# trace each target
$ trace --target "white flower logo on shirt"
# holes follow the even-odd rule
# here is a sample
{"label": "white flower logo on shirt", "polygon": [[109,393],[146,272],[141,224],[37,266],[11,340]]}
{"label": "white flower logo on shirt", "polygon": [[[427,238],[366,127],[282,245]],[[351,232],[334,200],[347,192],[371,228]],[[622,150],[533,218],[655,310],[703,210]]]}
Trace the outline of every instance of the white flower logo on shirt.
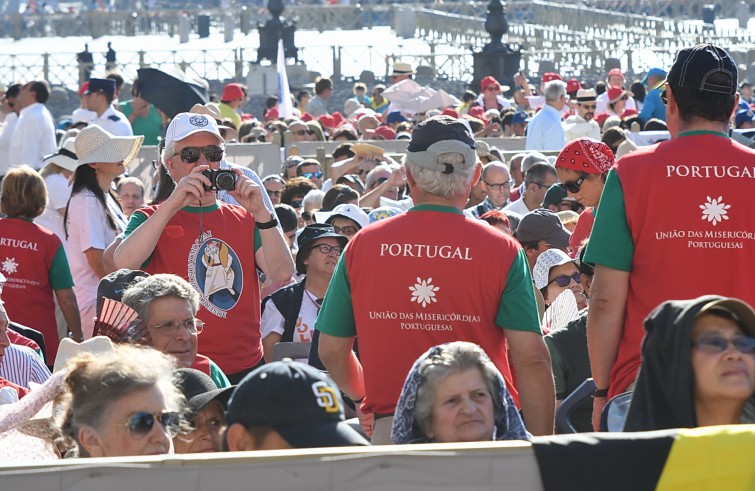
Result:
{"label": "white flower logo on shirt", "polygon": [[699,206],[703,210],[702,215],[702,219],[711,222],[714,226],[723,221],[729,219],[727,210],[731,208],[731,205],[724,204],[721,195],[716,199],[712,199],[709,195],[706,201],[707,202]]}
{"label": "white flower logo on shirt", "polygon": [[412,296],[411,301],[417,302],[419,304],[424,308],[429,304],[438,300],[435,297],[435,292],[439,291],[440,288],[432,285],[432,278],[428,278],[427,280],[423,280],[417,277],[417,283],[409,288],[412,292]]}
{"label": "white flower logo on shirt", "polygon": [[15,260],[15,258],[10,258],[6,257],[2,264],[2,270],[7,274],[12,274],[17,272],[18,268],[18,264]]}

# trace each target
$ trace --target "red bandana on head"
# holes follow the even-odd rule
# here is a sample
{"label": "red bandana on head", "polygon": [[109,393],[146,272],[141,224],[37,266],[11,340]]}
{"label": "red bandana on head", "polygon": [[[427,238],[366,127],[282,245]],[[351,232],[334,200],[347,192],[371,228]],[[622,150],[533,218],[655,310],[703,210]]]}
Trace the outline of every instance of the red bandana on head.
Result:
{"label": "red bandana on head", "polygon": [[603,174],[609,171],[614,164],[614,157],[610,148],[604,143],[588,138],[579,138],[570,142],[562,149],[557,158],[556,163],[556,167],[570,169],[578,172],[582,172],[594,174]]}

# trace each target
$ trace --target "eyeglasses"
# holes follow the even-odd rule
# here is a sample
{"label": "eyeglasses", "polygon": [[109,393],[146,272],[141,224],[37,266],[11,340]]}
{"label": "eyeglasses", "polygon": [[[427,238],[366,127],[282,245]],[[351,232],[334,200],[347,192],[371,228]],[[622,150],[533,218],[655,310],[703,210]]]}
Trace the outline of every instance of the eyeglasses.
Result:
{"label": "eyeglasses", "polygon": [[282,191],[280,190],[277,191],[269,190],[266,189],[268,195],[272,197],[279,197],[282,195]]}
{"label": "eyeglasses", "polygon": [[309,221],[313,219],[313,216],[311,212],[307,211],[303,211],[301,214],[301,218],[306,221]]}
{"label": "eyeglasses", "polygon": [[175,437],[179,431],[179,424],[180,420],[179,413],[175,412],[164,411],[156,414],[145,412],[137,412],[131,415],[129,419],[125,424],[131,434],[138,438],[142,438],[150,433],[154,427],[155,421],[159,422],[171,437]]}
{"label": "eyeglasses", "polygon": [[511,187],[511,183],[510,181],[502,183],[492,183],[485,181],[483,181],[486,185],[492,189],[497,191],[503,188],[504,189],[509,188]]}
{"label": "eyeglasses", "polygon": [[224,149],[216,145],[208,145],[204,147],[187,147],[174,154],[174,156],[180,154],[180,157],[183,162],[192,164],[197,162],[200,158],[200,154],[204,154],[208,161],[213,162],[218,162],[223,159]]}
{"label": "eyeglasses", "polygon": [[731,344],[739,353],[746,354],[750,354],[755,353],[755,338],[744,336],[740,336],[730,340],[720,336],[705,336],[693,342],[691,345],[701,352],[711,354],[718,354],[724,352]]}
{"label": "eyeglasses", "polygon": [[372,187],[376,187],[385,182],[389,180],[388,179],[387,177],[381,177],[383,178],[378,178]]}
{"label": "eyeglasses", "polygon": [[628,100],[628,95],[623,95],[625,96],[622,96],[621,100],[624,101]]}
{"label": "eyeglasses", "polygon": [[573,194],[579,193],[582,183],[587,179],[588,175],[584,174],[574,181],[572,182],[570,181],[561,183],[560,186],[565,190]]}
{"label": "eyeglasses", "polygon": [[186,329],[189,334],[200,334],[203,330],[205,323],[199,319],[194,318],[183,321],[173,321],[151,327],[157,331],[159,335],[166,337],[172,337],[176,335],[181,327],[182,328]]}
{"label": "eyeglasses", "polygon": [[664,85],[664,87],[662,91],[661,92],[660,97],[663,104],[666,105],[668,104],[667,94],[668,86],[666,85]]}
{"label": "eyeglasses", "polygon": [[322,178],[324,174],[320,171],[315,171],[317,172],[306,172],[302,173],[302,177],[309,179],[318,179]]}
{"label": "eyeglasses", "polygon": [[291,206],[294,208],[300,208],[302,205],[302,200],[294,200],[291,202]]}
{"label": "eyeglasses", "polygon": [[334,229],[337,234],[345,235],[350,236],[356,234],[358,230],[355,226],[348,226],[342,227],[334,226]]}
{"label": "eyeglasses", "polygon": [[485,88],[485,91],[496,91],[496,92],[500,90],[500,88],[496,86],[489,86]]}
{"label": "eyeglasses", "polygon": [[292,133],[298,136],[303,136],[309,133],[309,131],[307,130],[299,130],[295,131],[292,131]]}
{"label": "eyeglasses", "polygon": [[548,189],[550,186],[541,183],[535,182],[530,183],[538,186],[538,188],[544,188]]}
{"label": "eyeglasses", "polygon": [[548,282],[546,286],[550,284],[555,282],[559,287],[567,287],[570,283],[572,279],[578,284],[581,280],[581,273],[578,272],[571,275],[561,275],[556,277],[552,280]]}
{"label": "eyeglasses", "polygon": [[597,105],[595,104],[580,104],[580,108],[581,107],[588,110],[595,110],[597,109]]}
{"label": "eyeglasses", "polygon": [[[340,246],[334,246],[327,244],[318,244],[316,246],[322,254],[327,255],[334,251],[339,257],[344,249]],[[356,233],[356,229],[354,229],[354,233]],[[355,227],[350,227],[353,228]]]}

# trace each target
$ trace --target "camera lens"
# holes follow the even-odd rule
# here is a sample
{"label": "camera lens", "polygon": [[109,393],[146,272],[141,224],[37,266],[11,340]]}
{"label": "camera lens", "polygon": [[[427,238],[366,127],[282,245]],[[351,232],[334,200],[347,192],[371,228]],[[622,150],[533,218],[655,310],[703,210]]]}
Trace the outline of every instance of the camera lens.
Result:
{"label": "camera lens", "polygon": [[225,171],[227,172],[220,172],[217,174],[215,183],[218,189],[229,191],[234,190],[235,186],[235,175],[231,172]]}

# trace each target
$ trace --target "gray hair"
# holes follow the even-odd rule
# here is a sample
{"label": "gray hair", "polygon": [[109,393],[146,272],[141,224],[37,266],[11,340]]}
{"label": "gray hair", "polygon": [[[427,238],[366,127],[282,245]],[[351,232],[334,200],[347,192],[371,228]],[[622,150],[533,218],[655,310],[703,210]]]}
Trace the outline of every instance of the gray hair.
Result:
{"label": "gray hair", "polygon": [[522,161],[521,166],[521,171],[524,175],[530,167],[536,163],[549,163],[548,157],[539,152],[532,152],[525,155]]}
{"label": "gray hair", "polygon": [[134,184],[140,189],[142,197],[144,197],[145,191],[144,187],[144,183],[137,177],[129,176],[130,177],[125,177],[119,180],[116,187],[116,192],[120,192],[120,191],[125,184]]}
{"label": "gray hair", "polygon": [[560,97],[566,95],[566,83],[560,80],[553,80],[546,83],[543,90],[543,94],[546,102],[553,102],[557,101]]}
{"label": "gray hair", "polygon": [[321,208],[325,194],[322,190],[317,189],[313,189],[306,194],[302,200],[302,210],[307,210],[307,205],[314,205],[311,209],[317,209]]}
{"label": "gray hair", "polygon": [[[407,153],[404,159],[406,170],[412,177],[416,183],[417,187],[427,193],[448,199],[461,195],[468,195],[475,174],[476,164],[464,169],[460,165],[465,162],[463,154],[455,152],[450,152],[439,155],[437,161],[439,168],[438,170],[423,168],[411,161],[411,154]],[[445,174],[440,170],[444,164],[454,165],[454,171],[450,174]]]}
{"label": "gray hair", "polygon": [[495,411],[498,412],[503,405],[498,396],[502,389],[500,385],[500,373],[488,357],[482,348],[473,343],[459,341],[450,343],[437,347],[438,351],[427,357],[418,368],[421,382],[418,388],[415,409],[415,420],[425,435],[429,435],[431,431],[431,419],[436,390],[441,382],[449,375],[472,369],[479,369],[493,401]]}
{"label": "gray hair", "polygon": [[125,396],[136,391],[158,388],[164,396],[167,410],[182,412],[185,405],[185,398],[173,382],[174,358],[153,349],[125,344],[117,344],[111,353],[94,355],[87,352],[70,360],[65,366],[70,370],[64,382],[64,391],[58,400],[60,411],[57,417],[57,422],[66,443],[72,446],[73,454],[85,457],[89,455],[78,440],[79,430],[86,426],[99,430],[111,408]]}
{"label": "gray hair", "polygon": [[368,190],[375,184],[378,178],[375,176],[381,171],[386,171],[390,174],[394,170],[393,166],[386,164],[379,164],[371,170],[368,173],[365,179],[365,189]]}
{"label": "gray hair", "polygon": [[283,185],[285,185],[285,180],[278,175],[272,174],[265,176],[262,180],[263,183],[270,182],[277,182]]}
{"label": "gray hair", "polygon": [[497,169],[504,170],[510,179],[510,171],[508,166],[504,163],[502,161],[494,160],[483,166],[481,178],[483,180],[485,180],[489,171],[493,169]]}
{"label": "gray hair", "polygon": [[199,294],[189,283],[179,276],[171,274],[157,274],[142,279],[128,288],[123,295],[122,302],[135,310],[141,320],[148,323],[148,317],[149,307],[154,300],[167,297],[173,297],[183,299],[190,302],[194,315],[198,311],[199,305]]}

